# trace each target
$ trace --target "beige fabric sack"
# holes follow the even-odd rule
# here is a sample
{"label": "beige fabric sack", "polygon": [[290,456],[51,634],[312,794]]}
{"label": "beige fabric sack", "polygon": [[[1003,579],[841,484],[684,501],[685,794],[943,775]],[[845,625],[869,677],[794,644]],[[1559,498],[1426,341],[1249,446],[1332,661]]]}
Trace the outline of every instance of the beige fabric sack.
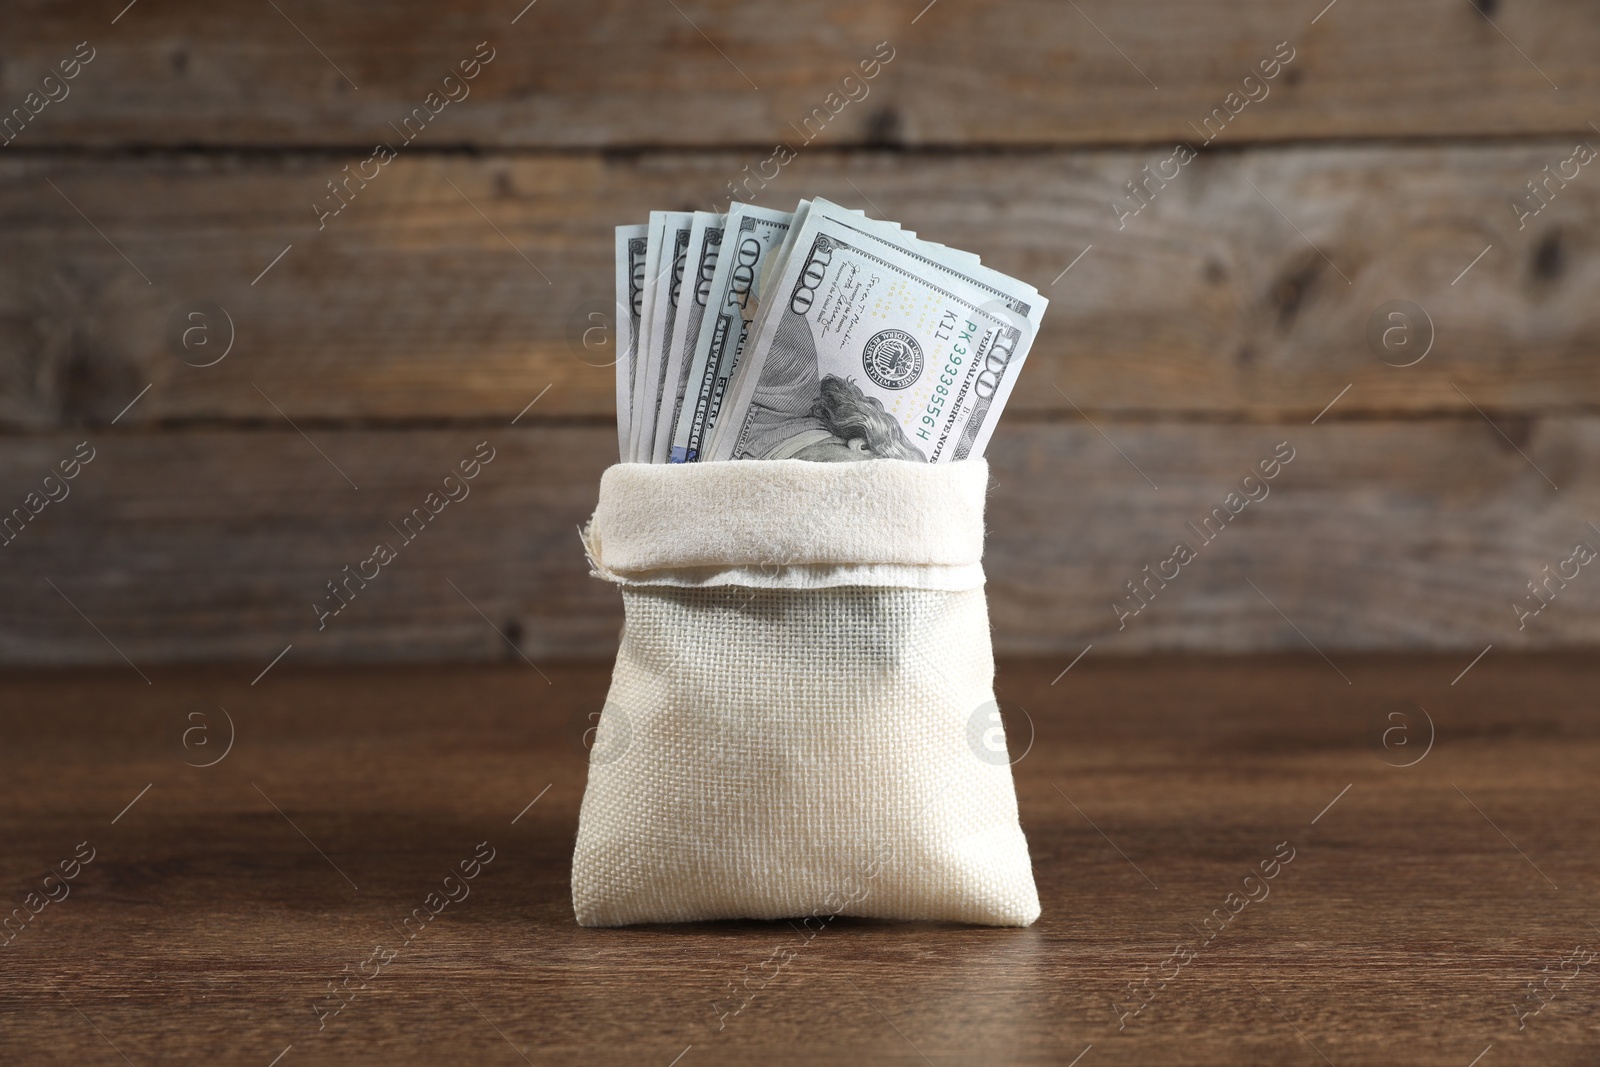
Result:
{"label": "beige fabric sack", "polygon": [[981,459],[934,466],[886,459],[842,464],[781,460],[670,465],[621,464],[603,474],[597,508],[583,536],[594,575],[620,585],[627,617],[609,695],[595,734],[573,863],[572,886],[576,920],[584,926],[738,918],[771,919],[833,914],[1022,926],[1038,918],[1039,904],[992,689],[993,661],[981,563],[987,466]]}

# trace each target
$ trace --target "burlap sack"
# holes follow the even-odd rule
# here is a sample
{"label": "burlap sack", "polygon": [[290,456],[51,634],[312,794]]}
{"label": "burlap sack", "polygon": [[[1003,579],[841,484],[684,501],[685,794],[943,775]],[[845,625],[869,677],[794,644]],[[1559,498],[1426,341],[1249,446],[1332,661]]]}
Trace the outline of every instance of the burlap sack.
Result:
{"label": "burlap sack", "polygon": [[621,464],[604,473],[597,510],[583,535],[594,575],[620,585],[627,617],[609,694],[595,736],[573,863],[572,888],[576,920],[587,927],[690,920],[846,915],[1026,926],[1038,918],[1039,904],[992,691],[993,661],[981,563],[987,466],[982,460],[940,465],[884,460],[834,464],[784,460],[670,465]]}

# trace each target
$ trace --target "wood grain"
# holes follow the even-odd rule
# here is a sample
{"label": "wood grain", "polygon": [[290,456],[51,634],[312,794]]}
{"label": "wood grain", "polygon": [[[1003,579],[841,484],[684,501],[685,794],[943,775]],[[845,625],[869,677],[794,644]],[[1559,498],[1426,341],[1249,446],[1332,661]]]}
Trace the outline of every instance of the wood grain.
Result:
{"label": "wood grain", "polygon": [[[1351,385],[1328,418],[1485,410],[1526,414],[1600,409],[1600,310],[1591,297],[1600,275],[1594,250],[1600,182],[1582,174],[1521,230],[1507,198],[1528,179],[1572,152],[1566,141],[1472,147],[1282,149],[1203,154],[1121,230],[1109,206],[1119,187],[1166,153],[1113,151],[962,156],[877,153],[802,156],[762,198],[773,204],[817,193],[891,217],[1037,284],[1053,302],[1010,410],[1180,417],[1309,420]],[[588,312],[611,308],[610,227],[656,207],[708,203],[743,155],[401,157],[319,230],[310,203],[348,161],[337,156],[0,160],[0,423],[18,430],[114,419],[148,383],[154,386],[118,425],[279,419],[263,393],[295,420],[431,420],[510,416],[553,382],[532,416],[613,417],[611,351],[583,347]],[[215,367],[185,366],[168,340],[169,321],[194,299],[213,300],[231,316],[234,349]],[[1385,366],[1367,336],[1373,314],[1395,299],[1422,305],[1411,351],[1428,353],[1412,367]],[[184,353],[190,363],[206,362],[226,338],[219,321],[213,348]]]}
{"label": "wood grain", "polygon": [[303,0],[235,9],[191,0],[137,6],[112,23],[123,2],[76,8],[29,0],[12,5],[16,31],[5,41],[1,87],[10,108],[82,39],[99,52],[60,104],[48,105],[15,145],[368,145],[435,90],[452,67],[486,39],[498,53],[465,100],[443,111],[427,143],[502,147],[770,144],[784,138],[885,40],[895,53],[862,99],[841,109],[822,137],[835,146],[886,143],[917,145],[1151,143],[1187,136],[1283,41],[1295,50],[1294,61],[1231,125],[1228,138],[1253,141],[1392,136],[1450,137],[1587,131],[1600,31],[1587,4],[1565,0],[1476,8],[1462,0],[1426,0],[1401,5],[1345,0],[1336,7],[1248,0],[1224,6],[1169,0],[1130,5],[1093,0],[1074,7],[1044,0],[973,4],[836,0],[804,5],[706,3],[637,5],[618,0],[578,5],[471,0],[447,5],[408,0],[382,5],[317,6]]}
{"label": "wood grain", "polygon": [[[1600,769],[1594,657],[1490,657],[1454,688],[1455,659],[1352,658],[1347,688],[1316,657],[1111,660],[1092,655],[1052,687],[1055,663],[1003,662],[997,682],[1014,741],[1035,740],[1013,769],[1044,910],[1027,931],[837,920],[807,943],[786,923],[720,923],[588,931],[573,924],[567,876],[585,770],[580,735],[604,697],[606,668],[549,667],[550,686],[524,667],[305,670],[286,662],[254,688],[238,668],[158,668],[148,688],[124,671],[0,675],[0,781],[0,881],[9,907],[82,841],[97,851],[70,889],[0,951],[0,1057],[27,1064],[196,1062],[293,1065],[422,1062],[653,1064],[810,1063],[1066,1064],[1092,1046],[1079,1064],[1258,1063],[1463,1067],[1491,1045],[1493,1064],[1588,1065],[1600,1050],[1593,976],[1582,972],[1519,1032],[1515,1006],[1574,947],[1597,947],[1591,903],[1600,884],[1590,787]],[[313,1001],[377,945],[400,946],[399,922],[481,841],[496,853],[469,888],[319,1032]],[[1159,967],[1282,841],[1295,850],[1265,899],[1250,905],[1119,1030],[1115,1003],[1131,1011],[1130,985]],[[796,959],[721,1030],[710,1003],[780,946],[796,946]],[[219,705],[237,724],[234,748],[209,769],[197,724],[217,746],[227,737]],[[1430,709],[1436,742],[1419,764],[1405,769],[1427,736],[1417,704]]]}
{"label": "wood grain", "polygon": [[[1600,582],[1585,568],[1520,632],[1514,607],[1546,565],[1555,570],[1581,540],[1599,549],[1600,476],[1590,459],[1600,448],[1600,418],[1545,418],[1504,427],[1513,441],[1476,415],[1458,419],[1227,425],[1008,419],[994,436],[986,566],[996,645],[1001,652],[1071,657],[1093,642],[1098,654],[1164,650],[1321,649],[1337,663],[1345,650],[1453,649],[1467,659],[1485,646],[1553,648],[1600,641]],[[609,427],[508,425],[428,430],[293,430],[280,419],[280,429],[86,433],[97,456],[2,552],[0,654],[8,662],[109,663],[225,659],[265,665],[290,643],[292,660],[531,660],[612,655],[621,619],[617,591],[589,576],[575,530],[593,508],[599,476],[615,451]],[[55,435],[0,441],[0,501],[17,508],[83,437]],[[396,528],[484,440],[497,451],[461,501],[447,505],[410,544]],[[1208,543],[1195,531],[1283,441],[1295,457]],[[320,628],[316,605],[335,606],[326,584],[361,566],[380,541],[397,546],[398,557]],[[1146,585],[1151,603],[1121,624],[1113,603],[1137,606],[1124,585],[1162,567],[1181,540],[1197,554],[1168,585]]]}

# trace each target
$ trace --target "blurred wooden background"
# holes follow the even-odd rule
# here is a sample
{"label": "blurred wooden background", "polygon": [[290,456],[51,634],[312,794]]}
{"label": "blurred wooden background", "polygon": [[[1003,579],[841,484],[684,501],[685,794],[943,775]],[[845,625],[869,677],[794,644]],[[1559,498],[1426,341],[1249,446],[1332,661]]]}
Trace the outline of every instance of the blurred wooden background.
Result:
{"label": "blurred wooden background", "polygon": [[[1593,2],[1463,0],[1193,3],[1188,0],[733,4],[466,0],[338,5],[16,1],[0,49],[0,109],[26,108],[0,152],[0,513],[9,514],[85,439],[96,458],[0,550],[0,662],[61,663],[273,658],[497,659],[609,656],[621,617],[616,591],[588,577],[576,533],[615,450],[610,356],[582,344],[588,313],[611,302],[611,227],[655,208],[705,207],[787,141],[799,154],[754,200],[772,207],[821,194],[966,249],[1044,289],[1053,305],[994,444],[988,572],[998,651],[1076,656],[1081,650],[1431,649],[1589,645],[1600,639],[1600,576],[1586,567],[1521,631],[1512,604],[1582,541],[1600,548],[1599,167],[1567,163],[1580,141],[1600,146],[1600,20]],[[451,505],[322,631],[312,606],[482,440],[497,451],[467,499]],[[1227,530],[1120,631],[1114,603],[1285,440],[1296,457]],[[313,206],[402,121],[485,41],[494,59],[323,228]],[[1283,41],[1295,56],[1192,162],[1120,227],[1113,202],[1200,126]],[[808,146],[795,130],[883,41],[894,57]],[[1392,300],[1421,306],[1407,348],[1381,361],[1368,322]],[[28,94],[85,40],[94,51],[61,98],[29,115]],[[183,362],[168,335],[196,300],[226,309]],[[1521,220],[1511,203],[1550,167],[1544,207]]]}

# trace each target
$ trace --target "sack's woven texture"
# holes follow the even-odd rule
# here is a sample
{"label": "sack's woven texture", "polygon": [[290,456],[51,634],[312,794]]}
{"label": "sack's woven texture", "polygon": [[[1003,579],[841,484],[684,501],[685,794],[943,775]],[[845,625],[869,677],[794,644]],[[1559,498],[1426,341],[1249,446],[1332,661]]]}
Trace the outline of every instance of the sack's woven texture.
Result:
{"label": "sack's woven texture", "polygon": [[[597,514],[584,536],[596,574],[620,583],[627,617],[610,690],[594,739],[572,874],[574,910],[581,925],[834,915],[1026,925],[1038,918],[1039,904],[992,691],[993,659],[979,560],[985,468],[980,461],[938,467],[882,460],[838,465],[783,461],[714,464],[716,477],[679,474],[696,466],[625,465],[607,473]],[[718,569],[697,540],[694,561],[659,556],[654,571],[621,578],[604,557],[640,537],[658,540],[705,527],[705,509],[743,508],[724,481],[799,478],[798,489],[781,494],[774,535],[738,533]],[[924,549],[874,549],[854,531],[830,548],[826,509],[871,515],[873,500],[900,500],[909,492],[957,524],[977,524],[975,539],[942,529]],[[609,515],[607,494],[656,492],[676,478],[682,493],[664,493],[643,531]],[[806,564],[792,562],[794,551],[758,558],[809,521]],[[825,577],[794,585],[794,568],[820,566]]]}

